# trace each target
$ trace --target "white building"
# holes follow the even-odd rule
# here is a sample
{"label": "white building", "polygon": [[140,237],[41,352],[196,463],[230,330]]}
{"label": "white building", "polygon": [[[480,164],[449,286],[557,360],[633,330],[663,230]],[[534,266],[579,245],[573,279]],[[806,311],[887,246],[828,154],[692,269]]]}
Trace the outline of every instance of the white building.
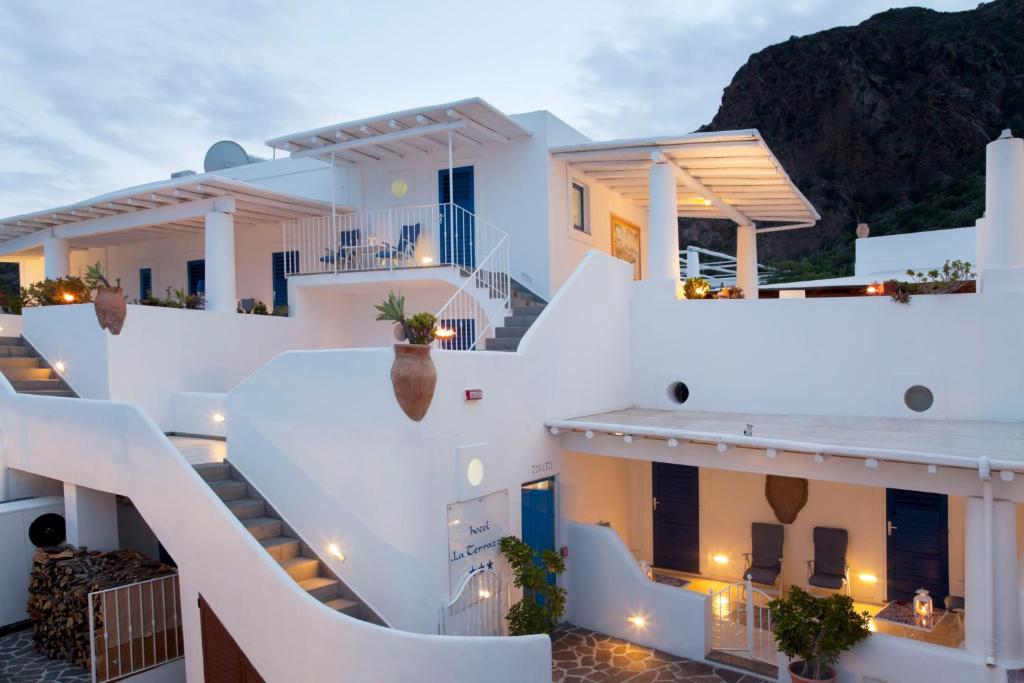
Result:
{"label": "white building", "polygon": [[[1024,366],[1016,360],[1024,300],[1024,142],[1007,136],[988,146],[987,214],[977,225],[978,294],[915,297],[909,308],[881,298],[757,300],[756,234],[807,226],[819,218],[754,130],[593,143],[546,111],[508,116],[476,98],[276,137],[267,143],[289,156],[116,191],[93,200],[0,220],[0,254],[19,263],[23,282],[78,273],[99,260],[132,301],[171,287],[205,293],[206,311],[131,305],[117,337],[99,327],[92,304],[37,307],[3,318],[4,335],[25,337],[10,355],[42,358],[3,366],[1,501],[62,495],[69,542],[99,549],[159,543],[178,565],[185,672],[198,682],[221,655],[208,632],[212,613],[263,680],[550,680],[549,637],[440,636],[439,608],[458,594],[465,576],[496,581],[466,613],[493,618],[485,598],[513,593],[493,540],[508,532],[567,555],[568,622],[684,657],[758,667],[783,663],[761,628],[763,595],[742,583],[753,523],[779,523],[765,496],[766,474],[807,480],[807,503],[784,529],[781,584],[807,586],[817,527],[846,531],[842,587],[874,614],[875,635],[842,657],[841,681],[999,680],[1024,665],[1019,537]],[[373,306],[391,290],[404,292],[410,311],[432,311],[456,336],[434,348],[437,387],[423,421],[409,420],[393,397],[391,327],[376,321]],[[739,232],[736,277],[748,300],[689,301],[679,298],[679,217],[726,217]],[[917,587],[964,599],[964,606],[923,629],[887,620]],[[24,597],[24,555],[14,556],[0,607],[12,622]],[[241,315],[235,306],[249,298],[280,306],[286,316]],[[660,578],[686,587],[647,580],[638,561],[653,563]],[[21,520],[6,534],[28,554]],[[129,497],[142,521],[119,505],[114,495]],[[69,387],[80,399],[39,395]]]}

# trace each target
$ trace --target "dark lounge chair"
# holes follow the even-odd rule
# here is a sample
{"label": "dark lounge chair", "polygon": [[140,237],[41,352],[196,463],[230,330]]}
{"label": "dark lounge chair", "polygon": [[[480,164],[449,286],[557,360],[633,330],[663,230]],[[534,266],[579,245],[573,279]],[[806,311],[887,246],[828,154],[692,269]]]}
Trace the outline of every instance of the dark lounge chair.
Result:
{"label": "dark lounge chair", "polygon": [[324,263],[332,264],[336,262],[340,264],[348,264],[355,252],[354,247],[358,247],[361,242],[361,231],[359,228],[339,232],[339,247],[335,253],[328,249],[324,251],[329,252],[319,260]]}
{"label": "dark lounge chair", "polygon": [[753,523],[751,527],[751,553],[745,553],[746,565],[743,576],[754,583],[772,587],[776,586],[777,581],[780,592],[782,587],[781,574],[782,576],[783,556],[784,528],[782,524]]}
{"label": "dark lounge chair", "polygon": [[400,260],[406,262],[415,260],[415,247],[420,235],[420,223],[415,223],[413,225],[402,225],[397,247],[385,242],[380,250],[377,254],[377,258],[384,259]]}
{"label": "dark lounge chair", "polygon": [[814,560],[808,562],[809,584],[816,587],[831,590],[845,590],[850,593],[849,569],[846,560],[848,541],[848,532],[844,529],[821,527],[815,527],[813,531],[814,551]]}

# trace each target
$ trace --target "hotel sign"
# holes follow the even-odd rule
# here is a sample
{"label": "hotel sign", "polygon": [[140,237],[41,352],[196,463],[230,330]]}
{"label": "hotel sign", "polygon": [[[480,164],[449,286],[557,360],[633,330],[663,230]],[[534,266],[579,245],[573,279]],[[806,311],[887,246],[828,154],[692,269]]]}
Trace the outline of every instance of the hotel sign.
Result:
{"label": "hotel sign", "polygon": [[450,590],[454,592],[465,575],[481,567],[496,570],[501,574],[505,563],[501,556],[499,545],[501,538],[509,534],[509,513],[508,490],[502,490],[475,499],[453,503],[447,505],[448,529],[448,557]]}

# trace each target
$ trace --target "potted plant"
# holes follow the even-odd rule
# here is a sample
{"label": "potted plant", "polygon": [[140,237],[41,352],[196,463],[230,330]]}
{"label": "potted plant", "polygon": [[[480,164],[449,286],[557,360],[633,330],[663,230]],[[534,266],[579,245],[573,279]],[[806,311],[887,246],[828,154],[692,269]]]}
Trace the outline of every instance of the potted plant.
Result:
{"label": "potted plant", "polygon": [[523,598],[511,606],[506,617],[510,635],[524,635],[546,633],[550,634],[562,618],[566,602],[566,589],[547,582],[549,574],[557,576],[565,571],[564,559],[556,551],[548,549],[541,552],[539,561],[535,550],[517,536],[505,536],[500,541],[500,549],[512,568],[515,586],[524,589]]}
{"label": "potted plant", "polygon": [[709,281],[702,277],[688,277],[683,284],[683,291],[685,298],[689,300],[700,299],[704,299],[711,289]]}
{"label": "potted plant", "polygon": [[84,280],[88,286],[96,292],[94,300],[95,310],[101,329],[107,329],[112,335],[118,335],[123,327],[127,311],[125,298],[118,278],[116,286],[111,286],[103,271],[101,264],[97,262],[87,268]]}
{"label": "potted plant", "polygon": [[407,416],[414,421],[421,421],[429,409],[436,384],[436,370],[430,356],[431,344],[436,337],[437,318],[432,313],[422,312],[407,318],[405,314],[405,298],[390,291],[386,300],[375,306],[378,313],[376,320],[394,322],[398,341],[408,340],[408,344],[394,344],[395,357],[391,370],[391,378],[396,399]]}
{"label": "potted plant", "polygon": [[798,683],[836,680],[835,666],[841,654],[869,636],[869,616],[867,612],[858,613],[854,610],[852,597],[841,594],[835,594],[822,598],[816,597],[796,586],[792,586],[785,595],[769,603],[778,650],[793,660],[789,667],[792,681]]}

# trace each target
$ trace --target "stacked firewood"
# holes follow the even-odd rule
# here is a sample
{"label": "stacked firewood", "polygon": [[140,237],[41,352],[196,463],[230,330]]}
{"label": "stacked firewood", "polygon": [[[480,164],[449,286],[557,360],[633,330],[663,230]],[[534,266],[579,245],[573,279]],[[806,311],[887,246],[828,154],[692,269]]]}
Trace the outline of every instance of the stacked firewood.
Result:
{"label": "stacked firewood", "polygon": [[[64,659],[84,668],[90,667],[90,641],[88,607],[88,596],[90,592],[133,583],[173,573],[175,568],[147,559],[136,551],[99,552],[65,546],[38,549],[34,556],[29,588],[28,613],[33,622],[35,643],[39,651],[50,658]],[[101,616],[98,610],[94,617],[99,628]]]}

